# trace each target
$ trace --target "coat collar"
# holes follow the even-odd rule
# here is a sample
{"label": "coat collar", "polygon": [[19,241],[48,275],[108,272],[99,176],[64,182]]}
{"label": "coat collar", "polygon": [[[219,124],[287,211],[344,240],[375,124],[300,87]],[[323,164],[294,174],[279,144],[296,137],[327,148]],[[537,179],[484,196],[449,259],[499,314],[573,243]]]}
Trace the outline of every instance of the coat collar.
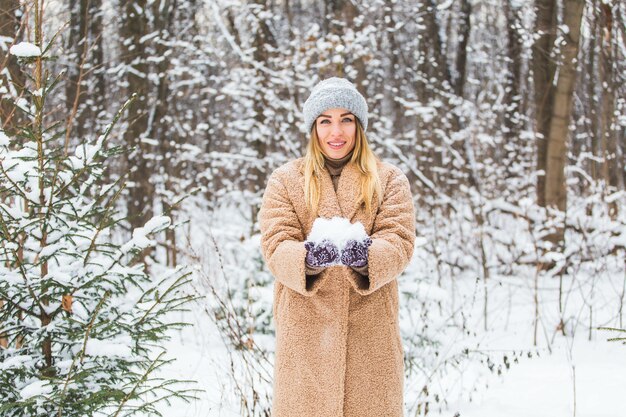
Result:
{"label": "coat collar", "polygon": [[340,216],[348,219],[351,221],[359,207],[360,182],[359,184],[360,173],[357,166],[352,163],[347,163],[342,169],[336,192],[335,192],[329,172],[325,169],[322,174],[321,179],[321,192],[319,210],[319,216],[329,218],[336,216]]}

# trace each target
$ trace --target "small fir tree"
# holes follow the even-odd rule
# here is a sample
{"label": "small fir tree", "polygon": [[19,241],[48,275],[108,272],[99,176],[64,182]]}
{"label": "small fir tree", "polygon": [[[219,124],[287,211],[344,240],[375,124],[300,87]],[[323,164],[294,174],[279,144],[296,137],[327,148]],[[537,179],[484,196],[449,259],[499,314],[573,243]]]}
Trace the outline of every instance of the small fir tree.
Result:
{"label": "small fir tree", "polygon": [[158,369],[169,361],[162,346],[170,330],[186,324],[169,319],[172,311],[182,311],[193,296],[184,293],[191,271],[185,267],[168,268],[153,261],[149,273],[140,255],[147,248],[154,245],[153,234],[173,228],[168,217],[158,215],[133,232],[131,240],[123,244],[114,243],[114,236],[123,217],[114,208],[123,188],[123,177],[111,184],[101,183],[106,162],[123,151],[121,147],[106,146],[111,129],[131,100],[126,103],[102,135],[93,141],[84,140],[73,152],[69,151],[62,122],[46,122],[45,104],[61,77],[51,78],[45,68],[51,42],[43,49],[39,22],[35,21],[36,44],[20,43],[10,50],[24,64],[33,68],[28,100],[14,103],[16,111],[25,113],[29,122],[11,137],[0,130],[0,399],[0,414],[4,417],[51,416],[88,416],[97,415],[126,416],[138,414],[161,415],[155,405],[175,397],[185,400],[192,399],[194,390],[184,388],[181,381],[158,378]]}

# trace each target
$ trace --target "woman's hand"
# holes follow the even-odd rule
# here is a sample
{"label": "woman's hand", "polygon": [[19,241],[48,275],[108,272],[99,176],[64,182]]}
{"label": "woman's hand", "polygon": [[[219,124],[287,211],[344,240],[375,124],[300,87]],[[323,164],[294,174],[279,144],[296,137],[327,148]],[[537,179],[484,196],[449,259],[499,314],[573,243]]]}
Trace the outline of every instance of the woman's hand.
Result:
{"label": "woman's hand", "polygon": [[307,251],[305,261],[307,264],[313,267],[324,267],[339,264],[340,260],[340,254],[336,245],[329,240],[323,240],[320,242],[305,241],[305,247]]}
{"label": "woman's hand", "polygon": [[368,249],[372,242],[372,238],[368,237],[362,241],[350,240],[347,242],[340,255],[341,263],[347,266],[354,267],[362,267],[368,264]]}

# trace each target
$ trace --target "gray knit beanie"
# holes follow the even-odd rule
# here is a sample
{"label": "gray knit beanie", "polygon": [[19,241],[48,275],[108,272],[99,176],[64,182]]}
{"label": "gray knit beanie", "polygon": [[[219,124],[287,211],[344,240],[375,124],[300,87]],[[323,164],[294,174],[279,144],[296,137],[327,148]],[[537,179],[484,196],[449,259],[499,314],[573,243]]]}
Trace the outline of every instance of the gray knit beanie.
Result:
{"label": "gray knit beanie", "polygon": [[364,130],[367,130],[368,120],[368,107],[365,98],[359,93],[354,84],[344,78],[332,77],[321,81],[313,88],[309,97],[304,104],[303,109],[304,119],[306,131],[310,132],[316,118],[326,110],[333,108],[344,108],[350,111],[358,118],[362,125]]}

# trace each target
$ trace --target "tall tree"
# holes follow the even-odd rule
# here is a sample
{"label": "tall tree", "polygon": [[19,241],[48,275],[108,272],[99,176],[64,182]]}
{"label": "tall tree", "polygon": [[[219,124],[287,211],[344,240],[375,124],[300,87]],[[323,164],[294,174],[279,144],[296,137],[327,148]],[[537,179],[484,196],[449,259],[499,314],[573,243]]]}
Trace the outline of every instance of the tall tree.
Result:
{"label": "tall tree", "polygon": [[380,32],[380,36],[385,38],[380,41],[381,44],[387,43],[389,54],[389,67],[386,72],[387,73],[380,75],[383,93],[379,96],[382,101],[383,96],[390,104],[391,118],[393,121],[393,127],[392,134],[397,134],[402,137],[406,129],[403,113],[400,103],[396,99],[396,94],[400,90],[402,83],[407,81],[403,76],[394,77],[390,80],[386,78],[386,74],[396,74],[400,75],[402,71],[402,60],[403,54],[401,42],[397,38],[396,20],[394,10],[396,6],[396,2],[392,0],[385,0],[385,5],[383,8],[383,13],[382,20],[384,24],[383,28]]}
{"label": "tall tree", "polygon": [[67,48],[70,52],[69,57],[69,64],[66,81],[66,107],[70,116],[67,135],[69,138],[74,134],[80,138],[84,137],[100,127],[96,122],[96,118],[105,108],[106,93],[104,71],[102,70],[103,56],[102,37],[103,33],[102,16],[102,0],[70,0],[69,4],[70,12],[70,28],[67,43]]}
{"label": "tall tree", "polygon": [[86,113],[78,110],[78,107],[84,97],[86,92],[81,90],[85,88],[84,74],[83,73],[89,42],[87,34],[88,0],[70,0],[69,4],[70,10],[70,28],[67,43],[68,50],[73,51],[68,55],[69,61],[73,64],[68,67],[66,86],[66,107],[69,114],[75,114],[74,118],[76,131],[79,137],[83,137],[87,128],[85,125]]}
{"label": "tall tree", "polygon": [[[566,205],[566,193],[565,170],[567,159],[567,140],[569,136],[569,125],[571,117],[572,100],[576,77],[577,60],[581,21],[585,3],[585,0],[565,0],[563,6],[563,23],[567,29],[563,34],[564,44],[561,49],[560,63],[558,67],[558,80],[549,88],[553,89],[553,103],[549,115],[549,123],[546,137],[547,141],[545,188],[544,201],[546,206],[554,207],[564,212]],[[557,238],[562,239],[562,231]]]}
{"label": "tall tree", "polygon": [[[177,12],[176,1],[162,0],[153,3],[150,7],[153,18],[153,31],[156,35],[153,40],[155,56],[160,57],[155,63],[153,67],[157,74],[155,99],[145,104],[153,122],[148,124],[148,137],[156,140],[159,157],[157,158],[159,166],[154,166],[153,173],[157,175],[162,184],[152,184],[161,200],[163,211],[172,217],[174,208],[172,200],[176,200],[176,180],[180,178],[180,168],[178,164],[177,151],[182,136],[178,129],[174,129],[174,121],[178,115],[172,113],[174,99],[170,72],[173,41],[175,34],[174,22],[177,18]],[[170,243],[166,245],[166,256],[168,265],[176,266],[177,251],[173,245],[176,241],[174,230],[166,230],[166,241]]]}
{"label": "tall tree", "polygon": [[[553,49],[557,34],[557,11],[556,0],[537,0],[535,30],[538,38],[533,46],[533,74],[535,93],[535,128],[538,135],[537,150],[537,169],[543,171],[544,175],[539,175],[537,185],[537,200],[539,205],[564,211],[566,207],[566,194],[565,169],[567,161],[567,146],[573,94],[575,84],[581,21],[584,7],[584,0],[564,0],[561,31],[562,40],[557,51]],[[548,237],[554,244],[563,240],[564,227],[557,227],[557,231]]]}
{"label": "tall tree", "polygon": [[19,121],[20,114],[16,112],[14,101],[22,95],[26,78],[17,62],[16,57],[8,53],[11,39],[15,44],[20,40],[22,33],[22,14],[19,0],[0,0],[0,91],[2,91],[3,98],[0,102],[0,129],[10,134],[14,134],[16,126],[19,125]]}
{"label": "tall tree", "polygon": [[523,142],[520,137],[523,126],[522,93],[522,85],[523,51],[522,38],[520,33],[521,23],[518,9],[512,0],[506,0],[503,4],[503,10],[505,15],[507,40],[506,55],[506,67],[504,91],[503,137],[506,143],[505,169],[509,177],[515,176],[523,157]]}
{"label": "tall tree", "polygon": [[556,63],[551,56],[556,34],[556,0],[536,0],[535,41],[532,47],[532,67],[534,86],[535,122],[535,129],[538,135],[537,142],[537,170],[544,172],[537,177],[537,201],[540,206],[545,206],[545,178],[549,125],[551,112],[554,98],[553,81],[556,70]]}
{"label": "tall tree", "polygon": [[[330,26],[330,33],[334,34],[340,37],[344,36],[349,29],[358,33],[362,28],[362,23],[358,23],[359,10],[353,1],[347,0],[329,0],[330,7],[332,12],[332,18]],[[346,58],[346,63],[351,65],[356,71],[356,75],[353,80],[355,84],[360,91],[364,91],[365,85],[365,81],[367,77],[364,60],[362,56]],[[343,76],[344,68],[341,68],[339,75]]]}
{"label": "tall tree", "polygon": [[[618,149],[618,137],[615,130],[615,81],[613,74],[614,63],[613,44],[613,5],[603,2],[600,5],[600,26],[601,30],[600,45],[599,82],[603,87],[602,91],[600,131],[603,166],[602,172],[606,185],[614,189],[624,189],[623,176],[620,172],[620,161]],[[613,204],[613,210],[617,210],[617,205]]]}
{"label": "tall tree", "polygon": [[460,22],[456,64],[456,74],[454,82],[454,90],[456,95],[463,98],[463,91],[466,78],[467,46],[469,41],[471,29],[470,19],[472,10],[471,5],[469,0],[461,0],[460,16],[459,17]]}
{"label": "tall tree", "polygon": [[126,144],[134,147],[134,151],[127,155],[127,164],[130,169],[128,190],[127,211],[131,228],[141,227],[149,219],[153,216],[153,209],[154,187],[151,178],[154,171],[154,150],[152,145],[156,138],[149,137],[149,114],[147,110],[149,106],[150,81],[149,74],[150,67],[146,54],[146,45],[147,41],[144,37],[150,33],[149,9],[147,0],[131,0],[124,3],[121,31],[121,42],[122,58],[126,68],[125,75],[128,93],[137,94],[137,98],[128,110],[127,117],[128,126],[125,131],[123,137]]}
{"label": "tall tree", "polygon": [[585,61],[584,71],[581,75],[581,80],[580,85],[586,87],[582,94],[587,98],[584,103],[585,115],[587,122],[586,129],[588,137],[587,143],[581,144],[573,143],[573,150],[576,151],[586,145],[595,156],[590,162],[588,168],[592,178],[597,179],[601,176],[602,166],[600,161],[601,155],[600,147],[598,139],[598,129],[599,109],[596,98],[599,93],[598,89],[597,70],[597,52],[598,46],[597,35],[599,31],[597,0],[591,0],[588,6],[587,22],[593,35],[581,40],[581,46],[586,52],[584,57]]}
{"label": "tall tree", "polygon": [[[0,48],[0,90],[4,96],[0,100],[0,135],[14,135],[19,124],[20,114],[15,112],[17,111],[14,101],[21,96],[24,88],[25,77],[17,61],[16,57],[8,53],[9,48],[8,39],[18,40],[20,36],[20,2],[17,0],[0,0],[0,43],[4,43]],[[0,333],[0,347],[8,347],[8,340],[4,334]],[[4,301],[0,298],[0,310],[4,305]],[[4,202],[6,196],[2,196],[0,202]]]}
{"label": "tall tree", "polygon": [[[255,121],[254,134],[251,144],[259,161],[265,161],[269,152],[269,138],[262,134],[263,128],[267,122],[265,109],[269,107],[266,91],[270,88],[270,83],[267,72],[262,69],[271,68],[272,51],[275,51],[277,47],[276,39],[270,29],[267,19],[267,12],[268,4],[267,0],[254,0],[253,5],[252,12],[254,16],[253,39],[252,45],[254,49],[253,58],[256,65],[254,71],[257,82],[256,92],[259,98],[254,101],[254,117]],[[267,170],[264,162],[259,166],[255,167],[251,173],[252,177],[250,184],[253,192],[257,193],[263,191],[266,178],[265,174]],[[253,217],[256,218],[256,211],[253,211]]]}
{"label": "tall tree", "polygon": [[522,68],[522,41],[519,29],[520,27],[520,20],[512,0],[507,0],[503,3],[503,7],[507,24],[506,28],[507,36],[507,66],[505,90],[505,113],[504,117],[505,135],[508,141],[516,141],[519,137],[520,129],[521,107],[520,109],[521,96]]}

